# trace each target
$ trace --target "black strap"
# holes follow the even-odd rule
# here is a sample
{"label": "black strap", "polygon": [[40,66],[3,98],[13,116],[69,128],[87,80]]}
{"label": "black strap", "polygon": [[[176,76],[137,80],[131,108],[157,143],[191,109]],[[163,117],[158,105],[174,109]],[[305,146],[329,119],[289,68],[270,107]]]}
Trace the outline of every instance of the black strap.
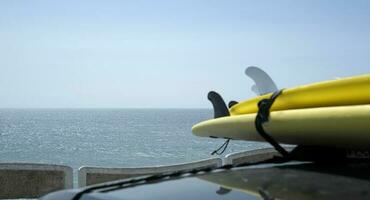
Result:
{"label": "black strap", "polygon": [[287,157],[289,156],[289,153],[277,142],[267,133],[265,131],[263,127],[263,123],[268,122],[270,113],[270,109],[275,100],[282,92],[282,89],[278,91],[274,92],[270,98],[261,100],[258,104],[258,112],[256,116],[255,122],[255,126],[256,128],[258,133],[268,142],[279,152],[282,156]]}
{"label": "black strap", "polygon": [[[223,145],[222,145],[216,150],[211,153],[211,155],[215,155],[213,154],[219,155],[223,154],[227,148],[228,145],[230,141],[230,139],[227,139]],[[223,149],[220,153],[219,151],[223,148]]]}

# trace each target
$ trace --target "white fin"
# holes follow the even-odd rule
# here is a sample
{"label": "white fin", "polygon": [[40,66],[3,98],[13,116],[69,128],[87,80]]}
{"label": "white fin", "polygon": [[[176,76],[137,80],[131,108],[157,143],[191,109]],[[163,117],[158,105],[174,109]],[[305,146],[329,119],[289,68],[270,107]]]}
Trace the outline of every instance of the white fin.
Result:
{"label": "white fin", "polygon": [[256,85],[252,85],[251,89],[255,94],[260,95],[260,93]]}
{"label": "white fin", "polygon": [[258,95],[262,95],[273,92],[278,91],[278,89],[276,85],[269,75],[261,69],[252,65],[245,70],[245,74],[252,79],[255,83],[256,84],[251,87],[252,91],[256,93]]}

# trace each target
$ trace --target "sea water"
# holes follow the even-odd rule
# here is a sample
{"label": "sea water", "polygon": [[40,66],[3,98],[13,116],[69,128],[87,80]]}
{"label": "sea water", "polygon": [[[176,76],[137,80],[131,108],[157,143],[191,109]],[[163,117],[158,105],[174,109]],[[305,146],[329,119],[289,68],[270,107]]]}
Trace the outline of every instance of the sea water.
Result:
{"label": "sea water", "polygon": [[[212,110],[206,109],[0,109],[0,162],[23,162],[67,165],[75,170],[82,166],[125,167],[136,167],[182,163],[213,157],[209,154],[223,144],[223,139],[200,138],[192,135],[191,130],[192,125],[204,120],[212,118],[213,114]],[[225,154],[235,152],[254,149],[263,147],[259,143],[240,141],[231,141]]]}

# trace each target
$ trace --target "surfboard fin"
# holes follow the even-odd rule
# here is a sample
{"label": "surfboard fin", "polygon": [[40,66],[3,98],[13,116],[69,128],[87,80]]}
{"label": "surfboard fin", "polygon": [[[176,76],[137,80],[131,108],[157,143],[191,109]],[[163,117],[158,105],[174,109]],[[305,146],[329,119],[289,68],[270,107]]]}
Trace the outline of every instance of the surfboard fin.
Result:
{"label": "surfboard fin", "polygon": [[259,68],[254,66],[249,66],[251,67],[247,67],[245,71],[245,74],[252,79],[255,83],[256,84],[252,86],[251,90],[257,94],[258,95],[262,95],[275,92],[279,90],[278,89],[276,85],[272,79],[266,72]]}
{"label": "surfboard fin", "polygon": [[214,114],[214,118],[218,118],[228,116],[230,116],[229,110],[228,109],[225,103],[225,102],[221,96],[217,92],[211,91],[208,94],[208,98],[211,102],[213,106]]}
{"label": "surfboard fin", "polygon": [[239,103],[236,101],[230,101],[228,105],[229,109],[230,108],[235,105]]}

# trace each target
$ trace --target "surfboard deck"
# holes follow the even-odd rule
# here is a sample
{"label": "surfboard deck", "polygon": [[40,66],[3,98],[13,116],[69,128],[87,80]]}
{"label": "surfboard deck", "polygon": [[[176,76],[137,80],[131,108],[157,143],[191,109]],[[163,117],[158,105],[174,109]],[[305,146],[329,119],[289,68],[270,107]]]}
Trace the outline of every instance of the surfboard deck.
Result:
{"label": "surfboard deck", "polygon": [[[279,111],[271,112],[269,121],[263,125],[266,132],[270,134],[277,142],[285,144],[309,145],[339,147],[369,149],[370,145],[370,105],[356,105],[352,106],[328,107],[290,110]],[[259,141],[264,141],[255,128],[254,121],[257,114],[240,115],[227,117],[223,117],[198,123],[191,128],[194,135],[204,137],[208,137],[229,138],[238,140]]]}
{"label": "surfboard deck", "polygon": [[[271,108],[271,111],[317,107],[338,106],[351,105],[370,104],[370,75],[365,75],[357,76],[310,84],[288,89],[283,90],[282,94],[278,97]],[[256,113],[258,109],[257,105],[260,100],[270,98],[271,93],[238,103],[230,108],[230,115],[239,115],[243,114]]]}

